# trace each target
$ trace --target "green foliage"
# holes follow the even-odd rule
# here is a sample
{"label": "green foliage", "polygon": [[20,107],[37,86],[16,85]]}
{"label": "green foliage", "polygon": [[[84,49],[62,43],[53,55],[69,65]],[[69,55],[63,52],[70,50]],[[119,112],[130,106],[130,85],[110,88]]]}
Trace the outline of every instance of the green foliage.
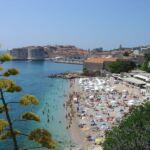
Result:
{"label": "green foliage", "polygon": [[82,75],[85,76],[93,77],[98,76],[100,75],[100,71],[90,71],[86,68],[84,66]]}
{"label": "green foliage", "polygon": [[20,74],[19,73],[19,71],[15,68],[10,68],[12,69],[8,69],[5,73],[4,71],[3,76],[7,76]]}
{"label": "green foliage", "polygon": [[4,69],[4,67],[2,66],[0,66],[0,71]]}
{"label": "green foliage", "polygon": [[150,53],[145,53],[144,56],[144,63],[142,65],[141,69],[147,72],[150,72]]}
{"label": "green foliage", "polygon": [[21,87],[16,85],[13,85],[7,89],[7,92],[11,92],[11,93],[15,92],[19,92],[23,89]]}
{"label": "green foliage", "polygon": [[13,81],[9,79],[0,79],[0,89],[4,89],[8,92],[20,92],[21,91],[21,87],[16,85],[17,84]]}
{"label": "green foliage", "polygon": [[10,87],[11,85],[15,85],[15,82],[9,79],[0,79],[0,88],[2,89],[6,89]]}
{"label": "green foliage", "polygon": [[144,56],[145,61],[150,61],[150,53],[145,53]]}
{"label": "green foliage", "polygon": [[32,112],[27,112],[23,114],[22,117],[24,119],[29,120],[33,120],[39,122],[40,120],[39,116]]}
{"label": "green foliage", "polygon": [[124,52],[123,56],[129,56],[129,53],[128,52]]}
{"label": "green foliage", "polygon": [[83,69],[83,75],[88,75],[89,73],[88,69],[85,67]]}
{"label": "green foliage", "polygon": [[13,57],[8,53],[6,53],[0,56],[0,61],[3,62],[9,61],[12,60]]}
{"label": "green foliage", "polygon": [[103,52],[103,48],[101,47],[97,48],[94,48],[93,51],[98,52]]}
{"label": "green foliage", "polygon": [[31,132],[28,138],[30,139],[28,140],[32,140],[37,142],[43,146],[44,147],[49,148],[47,149],[55,148],[56,144],[54,140],[53,140],[51,135],[47,130],[43,129],[36,129],[32,131]]}
{"label": "green foliage", "polygon": [[[0,113],[2,113],[6,111],[4,105],[0,105]],[[8,110],[8,107],[7,108]]]}
{"label": "green foliage", "polygon": [[5,110],[4,105],[0,105],[0,113],[3,113]]}
{"label": "green foliage", "polygon": [[9,125],[7,121],[3,119],[0,119],[0,133]]}
{"label": "green foliage", "polygon": [[103,145],[104,149],[102,150],[147,150],[150,145],[150,106],[150,102],[149,101],[144,104],[140,106],[135,107],[132,111],[130,115],[124,118],[121,122],[118,127],[114,127],[113,126],[112,131],[108,131],[106,134],[106,139]]}
{"label": "green foliage", "polygon": [[130,61],[122,61],[118,60],[114,62],[112,62],[109,66],[109,68],[112,73],[119,73],[124,72],[128,72],[135,68],[136,66],[134,62]]}
{"label": "green foliage", "polygon": [[[0,140],[5,140],[9,138],[12,138],[12,135],[10,131],[7,131],[3,133],[0,135]],[[19,135],[20,135],[21,132],[17,130],[15,130],[13,131],[16,136]]]}
{"label": "green foliage", "polygon": [[38,105],[39,103],[39,101],[35,96],[31,95],[27,95],[23,96],[20,100],[20,104],[25,105],[25,106],[28,105],[33,104],[34,105]]}

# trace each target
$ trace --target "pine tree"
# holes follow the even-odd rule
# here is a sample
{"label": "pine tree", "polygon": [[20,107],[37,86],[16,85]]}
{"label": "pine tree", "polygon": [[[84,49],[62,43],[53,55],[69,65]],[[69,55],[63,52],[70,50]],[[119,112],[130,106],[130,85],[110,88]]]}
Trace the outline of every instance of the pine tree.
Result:
{"label": "pine tree", "polygon": [[[28,140],[31,140],[41,144],[41,147],[45,147],[49,149],[54,148],[56,144],[51,135],[47,130],[43,129],[35,129],[28,134],[25,134],[20,131],[19,130],[14,128],[12,120],[10,113],[10,103],[12,107],[13,104],[17,104],[27,107],[25,106],[34,105],[38,105],[39,103],[39,101],[35,96],[31,95],[26,95],[22,97],[21,97],[19,101],[15,101],[7,102],[4,93],[7,92],[12,93],[16,92],[20,92],[22,89],[21,87],[16,84],[13,80],[8,79],[9,76],[13,75],[17,75],[20,73],[19,72],[16,68],[12,68],[2,72],[1,74],[0,83],[0,113],[5,113],[6,117],[6,121],[5,119],[0,119],[0,140],[6,140],[11,138],[13,141],[13,150],[19,150],[23,148],[19,148],[18,143],[17,137],[21,135],[24,135],[28,137]],[[29,121],[27,120],[39,122],[40,120],[39,116],[37,115],[33,112],[26,112],[21,115],[22,116],[20,121]],[[12,57],[11,55],[7,53],[0,56],[0,60],[1,64],[0,69],[1,71],[5,69],[2,67],[2,63],[9,61],[13,58]]]}

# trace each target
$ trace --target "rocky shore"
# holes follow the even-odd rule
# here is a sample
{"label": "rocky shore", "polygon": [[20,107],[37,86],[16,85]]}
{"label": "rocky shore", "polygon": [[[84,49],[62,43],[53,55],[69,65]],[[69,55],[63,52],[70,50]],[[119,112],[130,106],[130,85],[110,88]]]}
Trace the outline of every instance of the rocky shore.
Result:
{"label": "rocky shore", "polygon": [[75,72],[65,72],[67,73],[53,74],[48,75],[49,78],[57,78],[68,79],[72,79],[84,77],[82,74],[83,73]]}

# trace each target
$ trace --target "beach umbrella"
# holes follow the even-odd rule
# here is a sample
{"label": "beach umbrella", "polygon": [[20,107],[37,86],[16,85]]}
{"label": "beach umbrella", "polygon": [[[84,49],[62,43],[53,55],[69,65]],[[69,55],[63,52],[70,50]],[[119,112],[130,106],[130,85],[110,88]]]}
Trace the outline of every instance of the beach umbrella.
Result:
{"label": "beach umbrella", "polygon": [[127,90],[123,90],[122,92],[127,92]]}
{"label": "beach umbrella", "polygon": [[95,86],[95,90],[98,90],[100,88],[96,87]]}
{"label": "beach umbrella", "polygon": [[96,115],[96,118],[102,118],[102,116],[100,115]]}
{"label": "beach umbrella", "polygon": [[111,104],[115,104],[116,102],[117,101],[113,100],[112,99]]}
{"label": "beach umbrella", "polygon": [[134,105],[134,103],[128,103],[128,106],[130,106]]}
{"label": "beach umbrella", "polygon": [[110,91],[113,92],[115,90],[111,88]]}
{"label": "beach umbrella", "polygon": [[104,105],[103,104],[99,104],[98,107],[103,108],[104,108]]}
{"label": "beach umbrella", "polygon": [[107,130],[108,126],[104,121],[100,126],[100,128],[105,130],[106,128]]}
{"label": "beach umbrella", "polygon": [[95,97],[92,95],[90,95],[89,98],[92,99]]}
{"label": "beach umbrella", "polygon": [[132,99],[128,101],[128,102],[132,103],[136,101]]}
{"label": "beach umbrella", "polygon": [[102,144],[104,142],[104,138],[98,137],[100,138],[96,138],[95,141],[95,143],[98,145]]}
{"label": "beach umbrella", "polygon": [[77,98],[75,97],[72,99],[75,101],[77,101]]}
{"label": "beach umbrella", "polygon": [[87,127],[83,127],[82,130],[85,131],[89,130],[89,128]]}
{"label": "beach umbrella", "polygon": [[106,92],[110,91],[110,88],[106,88],[105,91],[108,91]]}
{"label": "beach umbrella", "polygon": [[92,150],[102,150],[102,147],[98,146],[99,147],[93,147]]}
{"label": "beach umbrella", "polygon": [[128,103],[129,106],[135,105],[135,100],[129,100]]}

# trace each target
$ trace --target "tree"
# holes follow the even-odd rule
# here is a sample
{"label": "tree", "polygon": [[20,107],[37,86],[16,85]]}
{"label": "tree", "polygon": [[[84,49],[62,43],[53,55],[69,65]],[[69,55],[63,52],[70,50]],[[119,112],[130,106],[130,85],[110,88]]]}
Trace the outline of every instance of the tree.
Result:
{"label": "tree", "polygon": [[[6,117],[7,120],[3,119],[0,119],[0,140],[4,140],[11,139],[13,140],[13,150],[19,150],[17,138],[18,136],[23,135],[27,136],[29,140],[32,140],[42,145],[41,146],[41,147],[45,147],[49,149],[54,148],[55,148],[55,141],[53,140],[51,135],[47,130],[43,129],[36,129],[32,131],[28,134],[23,133],[17,129],[15,129],[12,119],[10,113],[10,108],[12,105],[13,104],[19,104],[23,106],[36,105],[40,104],[39,103],[39,101],[35,96],[31,95],[25,95],[22,97],[21,97],[19,101],[15,101],[7,102],[5,96],[4,97],[5,92],[13,93],[15,92],[19,92],[23,89],[21,87],[16,84],[13,80],[8,79],[9,76],[19,74],[19,72],[17,69],[13,68],[12,68],[2,72],[1,74],[0,83],[0,113],[5,113]],[[21,115],[21,118],[13,120],[16,121],[34,121],[39,122],[40,120],[39,116],[37,115],[33,112],[26,112]],[[6,61],[10,61],[12,58],[10,54],[4,54],[0,56],[0,60],[1,64],[5,62]],[[0,66],[0,70],[3,70],[3,68],[4,67]],[[34,148],[33,146],[32,150]]]}
{"label": "tree", "polygon": [[124,117],[120,124],[117,126],[113,127],[111,131],[106,132],[106,138],[104,143],[103,144],[103,150],[145,150],[150,149],[150,108],[150,101],[147,102],[139,106],[134,107],[130,114],[128,116]]}
{"label": "tree", "polygon": [[129,53],[128,52],[124,52],[123,56],[127,56],[125,57],[129,56]]}
{"label": "tree", "polygon": [[109,68],[112,73],[119,73],[124,72],[128,72],[135,68],[136,66],[134,62],[130,61],[124,61],[118,60],[114,62],[112,62],[109,66]]}
{"label": "tree", "polygon": [[150,53],[145,53],[144,56],[144,63],[143,63],[141,68],[143,68],[141,69],[147,72],[150,72]]}
{"label": "tree", "polygon": [[85,67],[83,67],[83,75],[88,75],[89,73],[88,69]]}
{"label": "tree", "polygon": [[103,48],[101,47],[97,48],[94,48],[93,51],[98,52],[103,52]]}

